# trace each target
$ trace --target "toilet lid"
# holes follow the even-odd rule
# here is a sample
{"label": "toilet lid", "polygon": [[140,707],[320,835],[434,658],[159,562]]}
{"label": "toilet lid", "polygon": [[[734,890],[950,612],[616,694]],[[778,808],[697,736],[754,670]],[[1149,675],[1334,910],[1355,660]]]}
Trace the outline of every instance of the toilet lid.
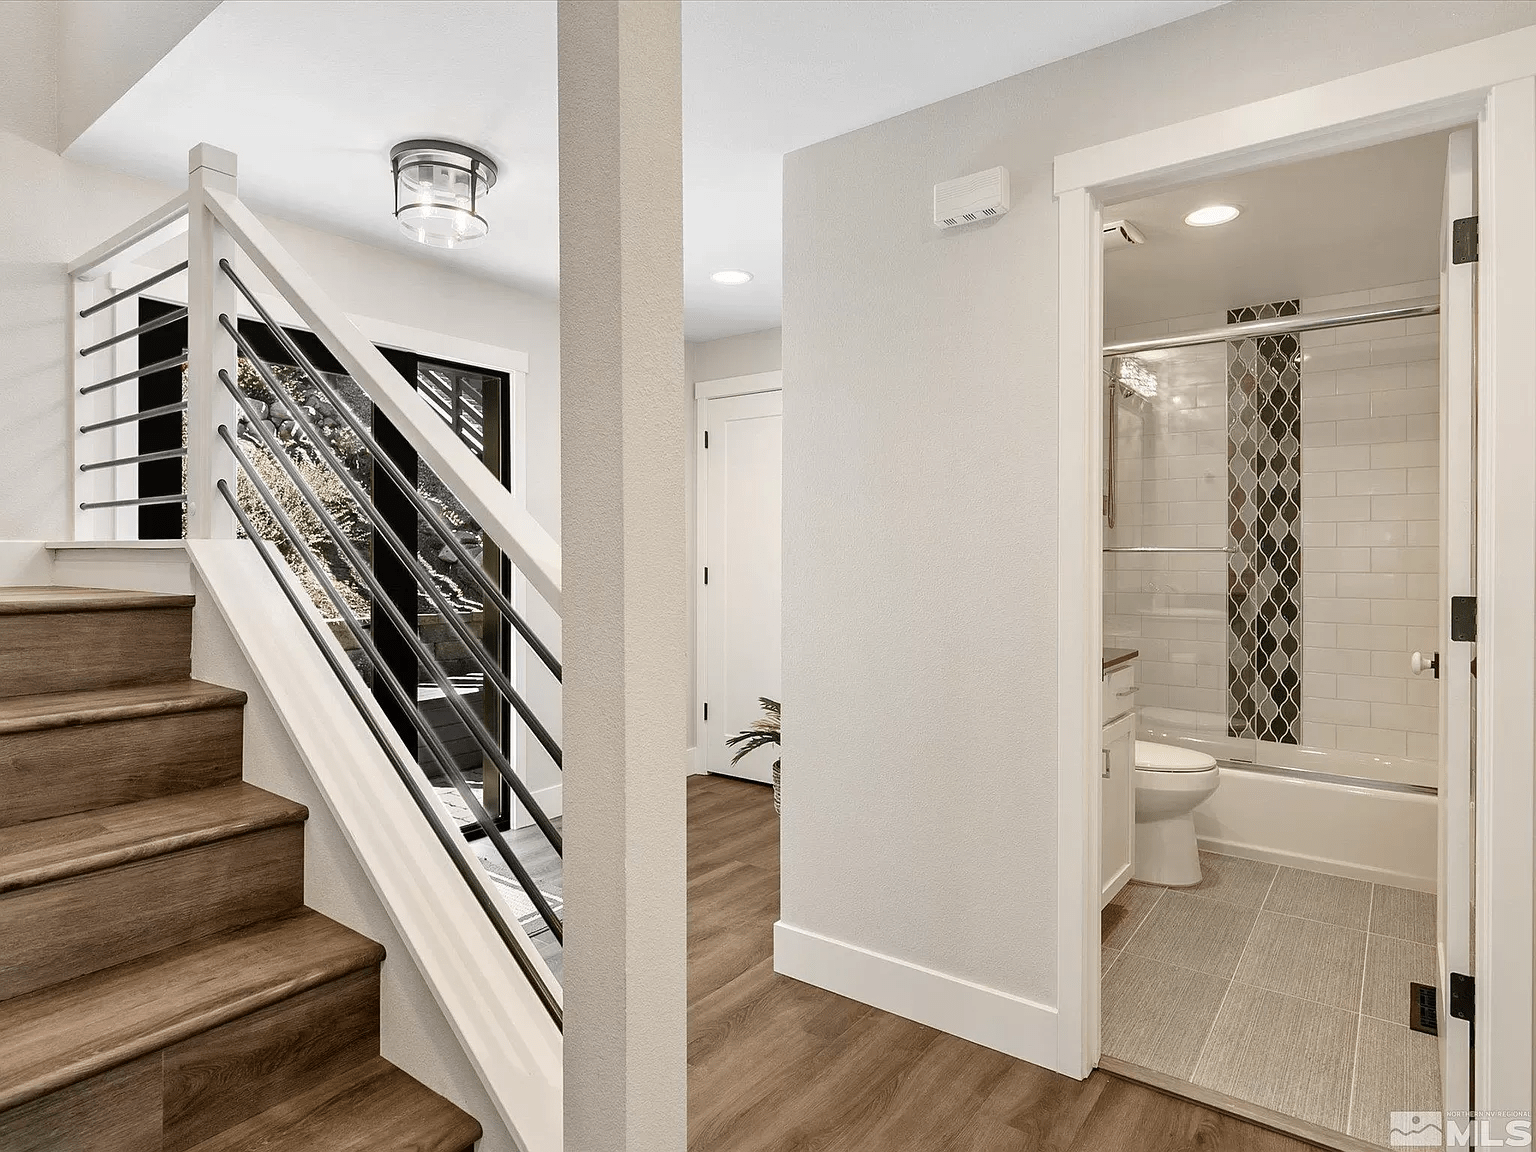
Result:
{"label": "toilet lid", "polygon": [[1184,772],[1204,771],[1216,767],[1216,762],[1213,757],[1203,753],[1180,747],[1138,740],[1135,746],[1135,762],[1138,769],[1155,771]]}

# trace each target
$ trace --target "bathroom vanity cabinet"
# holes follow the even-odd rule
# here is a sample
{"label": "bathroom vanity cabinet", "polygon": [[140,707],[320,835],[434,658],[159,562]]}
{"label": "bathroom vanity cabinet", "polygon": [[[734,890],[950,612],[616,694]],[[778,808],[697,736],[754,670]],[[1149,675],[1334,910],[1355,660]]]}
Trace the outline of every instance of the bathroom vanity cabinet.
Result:
{"label": "bathroom vanity cabinet", "polygon": [[1101,708],[1103,722],[1100,767],[1101,833],[1101,907],[1109,902],[1130,879],[1134,860],[1134,773],[1135,769],[1136,695],[1135,651],[1107,649],[1105,653]]}

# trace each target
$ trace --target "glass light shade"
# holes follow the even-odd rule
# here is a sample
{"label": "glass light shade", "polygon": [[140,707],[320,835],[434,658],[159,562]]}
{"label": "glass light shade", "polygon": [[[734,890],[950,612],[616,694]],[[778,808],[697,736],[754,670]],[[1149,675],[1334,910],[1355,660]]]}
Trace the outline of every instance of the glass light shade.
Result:
{"label": "glass light shade", "polygon": [[416,140],[398,144],[392,153],[395,188],[395,215],[406,235],[421,243],[439,248],[457,248],[476,242],[488,233],[488,224],[481,210],[483,197],[495,183],[497,172],[494,162],[483,154],[466,146],[440,141]]}

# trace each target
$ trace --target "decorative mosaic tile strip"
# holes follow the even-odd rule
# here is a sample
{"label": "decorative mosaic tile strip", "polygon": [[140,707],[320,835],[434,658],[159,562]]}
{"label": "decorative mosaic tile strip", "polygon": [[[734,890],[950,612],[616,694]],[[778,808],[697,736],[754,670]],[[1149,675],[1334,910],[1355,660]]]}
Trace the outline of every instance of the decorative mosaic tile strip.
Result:
{"label": "decorative mosaic tile strip", "polygon": [[[1228,690],[1229,736],[1299,744],[1302,658],[1301,519],[1300,443],[1301,407],[1299,337],[1290,333],[1227,342],[1229,450]],[[1230,310],[1227,323],[1298,314],[1298,299]]]}

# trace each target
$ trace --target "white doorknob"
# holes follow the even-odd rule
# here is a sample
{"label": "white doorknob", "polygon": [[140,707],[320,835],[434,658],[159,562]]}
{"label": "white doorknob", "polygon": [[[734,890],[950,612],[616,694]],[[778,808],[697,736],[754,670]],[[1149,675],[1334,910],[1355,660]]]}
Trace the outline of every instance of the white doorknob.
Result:
{"label": "white doorknob", "polygon": [[1416,675],[1422,675],[1426,672],[1432,672],[1438,679],[1438,653],[1433,653],[1430,657],[1426,658],[1423,653],[1416,651],[1410,657],[1410,665],[1412,672]]}

